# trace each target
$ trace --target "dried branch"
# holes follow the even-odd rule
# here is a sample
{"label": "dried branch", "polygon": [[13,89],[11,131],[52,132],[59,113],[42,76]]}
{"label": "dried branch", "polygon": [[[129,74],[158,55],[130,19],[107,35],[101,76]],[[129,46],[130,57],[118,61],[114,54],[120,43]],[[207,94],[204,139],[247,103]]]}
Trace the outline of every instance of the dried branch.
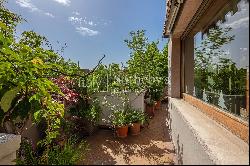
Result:
{"label": "dried branch", "polygon": [[102,62],[102,60],[106,57],[105,53],[104,56],[99,60],[97,65],[95,66],[93,70],[92,70],[88,73],[84,75],[76,74],[72,74],[64,73],[64,72],[53,69],[50,69],[53,71],[57,73],[59,73],[66,76],[76,77],[80,77],[85,78],[94,72],[97,68]]}
{"label": "dried branch", "polygon": [[105,53],[102,58],[98,61],[98,63],[89,73],[85,75],[85,77],[93,73],[102,62],[102,60],[106,57]]}

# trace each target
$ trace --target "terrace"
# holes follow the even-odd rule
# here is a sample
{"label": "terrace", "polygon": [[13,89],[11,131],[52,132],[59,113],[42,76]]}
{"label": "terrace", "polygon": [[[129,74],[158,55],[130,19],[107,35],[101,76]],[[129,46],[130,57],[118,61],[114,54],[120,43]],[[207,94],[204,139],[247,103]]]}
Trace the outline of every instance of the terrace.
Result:
{"label": "terrace", "polygon": [[[1,123],[0,132],[0,164],[14,164],[35,165],[39,164],[54,165],[70,165],[74,164],[83,165],[175,165],[197,165],[201,164],[218,165],[236,164],[249,165],[249,74],[248,65],[249,53],[244,50],[249,50],[249,15],[249,1],[243,0],[166,0],[166,16],[162,36],[168,39],[168,43],[161,51],[158,47],[157,42],[148,41],[144,30],[131,31],[125,43],[130,50],[131,56],[126,66],[113,63],[106,65],[102,65],[103,56],[92,70],[79,68],[79,64],[65,60],[55,51],[45,47],[47,40],[33,31],[24,32],[19,41],[15,40],[16,25],[21,21],[20,16],[7,10],[1,1],[0,36],[0,116]],[[7,20],[17,20],[12,23]],[[239,20],[243,22],[240,27]]]}

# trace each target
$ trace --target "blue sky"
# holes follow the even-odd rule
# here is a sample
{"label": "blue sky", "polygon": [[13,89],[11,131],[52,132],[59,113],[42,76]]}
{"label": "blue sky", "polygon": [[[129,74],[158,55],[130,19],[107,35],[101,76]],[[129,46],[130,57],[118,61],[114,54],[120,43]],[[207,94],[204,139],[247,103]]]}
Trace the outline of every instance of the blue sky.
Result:
{"label": "blue sky", "polygon": [[[106,57],[103,62],[104,64],[126,62],[129,58],[129,50],[124,43],[124,39],[128,38],[128,35],[131,30],[146,29],[146,34],[150,41],[155,40],[159,40],[160,42],[159,47],[161,50],[166,43],[166,39],[162,39],[162,34],[165,15],[165,0],[8,0],[7,7],[12,11],[21,15],[28,21],[18,25],[17,32],[19,33],[25,30],[33,30],[42,35],[46,36],[55,48],[55,49],[67,42],[68,47],[65,50],[63,56],[76,62],[79,61],[82,68],[93,68],[104,53]],[[57,43],[58,40],[60,44]]]}
{"label": "blue sky", "polygon": [[[234,62],[235,62],[237,67],[244,68],[248,68],[249,66],[249,2],[245,1],[241,1],[237,4],[238,10],[236,13],[229,12],[225,14],[225,22],[218,22],[217,25],[218,26],[222,28],[229,27],[233,28],[232,29],[228,34],[230,36],[235,36],[233,41],[227,44],[224,44],[221,49],[222,50],[224,51],[224,55],[226,58],[230,58]],[[201,37],[202,37],[202,33],[200,32],[196,34],[195,39],[196,44],[198,47],[202,40]],[[213,57],[213,61],[215,62],[219,61],[217,56]]]}

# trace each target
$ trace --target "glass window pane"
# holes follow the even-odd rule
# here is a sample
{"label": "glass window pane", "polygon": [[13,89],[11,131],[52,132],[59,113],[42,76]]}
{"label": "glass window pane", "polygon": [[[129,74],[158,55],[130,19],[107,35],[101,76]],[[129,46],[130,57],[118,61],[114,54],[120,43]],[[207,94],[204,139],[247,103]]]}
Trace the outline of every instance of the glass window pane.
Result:
{"label": "glass window pane", "polygon": [[200,99],[216,106],[230,113],[240,117],[243,119],[247,119],[248,114],[246,110],[247,104],[246,105],[247,85],[247,76],[249,65],[249,1],[244,0],[238,1],[228,1],[231,3],[230,8],[224,9],[223,15],[218,15],[217,22],[209,26],[210,28],[205,30],[201,29],[194,37],[194,53],[195,67],[194,90],[191,94]]}

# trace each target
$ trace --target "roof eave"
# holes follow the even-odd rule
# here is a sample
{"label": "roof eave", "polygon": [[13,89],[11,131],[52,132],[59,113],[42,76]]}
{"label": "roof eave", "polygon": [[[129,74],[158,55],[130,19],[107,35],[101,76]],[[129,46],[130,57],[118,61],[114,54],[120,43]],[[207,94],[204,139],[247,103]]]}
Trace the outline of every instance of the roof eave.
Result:
{"label": "roof eave", "polygon": [[[170,11],[166,16],[166,20],[164,25],[164,29],[163,36],[165,38],[169,38],[170,34],[171,35],[176,18],[179,12],[179,11],[181,4],[185,1],[183,0],[172,0],[172,1],[170,0],[171,2],[170,8],[171,7],[169,10]],[[173,3],[175,4],[172,4]]]}

